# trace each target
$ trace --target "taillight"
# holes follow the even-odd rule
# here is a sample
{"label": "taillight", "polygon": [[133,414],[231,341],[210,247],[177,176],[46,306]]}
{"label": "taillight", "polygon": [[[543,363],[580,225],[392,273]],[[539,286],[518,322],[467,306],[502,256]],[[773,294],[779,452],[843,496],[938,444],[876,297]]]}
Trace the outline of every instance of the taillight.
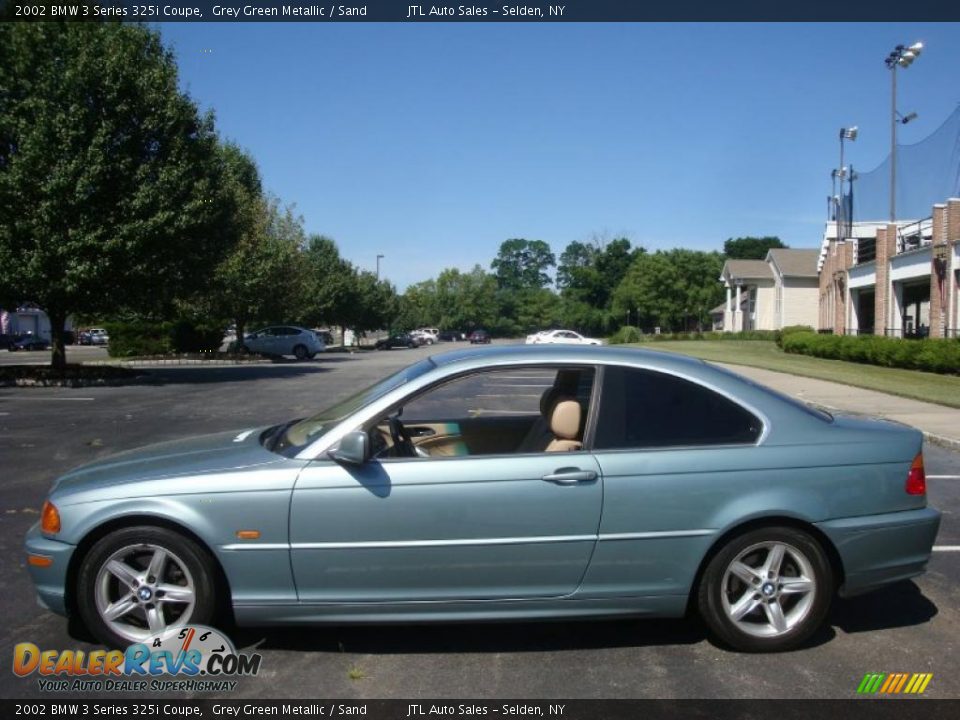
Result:
{"label": "taillight", "polygon": [[918,453],[912,463],[906,482],[905,489],[908,495],[926,495],[926,483],[924,465],[922,453]]}
{"label": "taillight", "polygon": [[61,528],[61,522],[59,513],[56,507],[48,500],[44,504],[41,511],[41,529],[44,533],[51,534],[56,534],[60,532]]}

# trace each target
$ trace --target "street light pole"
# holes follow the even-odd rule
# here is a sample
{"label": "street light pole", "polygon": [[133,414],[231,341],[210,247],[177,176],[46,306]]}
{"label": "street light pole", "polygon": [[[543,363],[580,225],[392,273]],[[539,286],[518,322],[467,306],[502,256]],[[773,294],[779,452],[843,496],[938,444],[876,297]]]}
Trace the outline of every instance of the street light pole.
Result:
{"label": "street light pole", "polygon": [[923,42],[917,42],[910,46],[899,45],[885,58],[885,63],[891,72],[891,152],[890,175],[890,222],[896,222],[896,197],[897,135],[898,114],[897,109],[897,67],[907,68],[921,54],[923,47]]}
{"label": "street light pole", "polygon": [[846,210],[843,195],[843,181],[847,171],[844,165],[844,143],[845,139],[856,140],[858,133],[858,127],[854,126],[849,128],[841,128],[839,133],[840,149],[840,166],[837,174],[839,178],[839,188],[840,192],[838,198],[835,212],[836,238],[837,243],[841,242],[841,215],[846,222]]}
{"label": "street light pole", "polygon": [[382,254],[377,254],[376,259],[376,277],[378,281],[380,277],[380,262],[385,256]]}

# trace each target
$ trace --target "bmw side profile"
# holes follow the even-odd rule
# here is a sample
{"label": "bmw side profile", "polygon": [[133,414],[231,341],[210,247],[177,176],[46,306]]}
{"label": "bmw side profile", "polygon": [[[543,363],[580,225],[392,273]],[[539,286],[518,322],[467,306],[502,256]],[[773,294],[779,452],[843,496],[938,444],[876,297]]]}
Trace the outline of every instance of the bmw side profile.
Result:
{"label": "bmw side profile", "polygon": [[77,615],[106,645],[123,646],[184,624],[210,624],[218,608],[229,605],[239,625],[515,620],[556,618],[679,617],[697,610],[718,640],[741,651],[782,651],[802,644],[825,622],[833,596],[865,592],[924,572],[941,518],[926,502],[921,433],[891,422],[829,416],[720,368],[669,353],[614,347],[504,346],[458,350],[422,360],[312,417],[275,426],[197,437],[116,455],[70,472],[56,481],[26,544],[28,565],[42,603],[55,613]]}

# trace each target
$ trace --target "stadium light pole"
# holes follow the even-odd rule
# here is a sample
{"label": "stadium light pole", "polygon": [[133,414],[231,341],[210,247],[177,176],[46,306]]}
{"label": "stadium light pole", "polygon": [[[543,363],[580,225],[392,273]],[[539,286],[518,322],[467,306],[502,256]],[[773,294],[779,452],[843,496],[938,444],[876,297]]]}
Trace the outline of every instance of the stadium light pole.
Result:
{"label": "stadium light pole", "polygon": [[380,277],[380,261],[386,256],[382,254],[376,254],[376,277],[378,281]]}
{"label": "stadium light pole", "polygon": [[858,133],[858,127],[854,126],[849,128],[841,128],[839,133],[840,149],[840,164],[838,174],[840,190],[838,204],[835,210],[836,230],[836,240],[839,244],[841,240],[841,214],[846,221],[843,195],[843,182],[846,175],[846,169],[844,165],[844,142],[847,138],[852,141],[856,140]]}
{"label": "stadium light pole", "polygon": [[924,46],[922,42],[917,42],[910,46],[898,45],[885,59],[885,63],[891,72],[891,168],[890,191],[890,221],[895,223],[896,219],[896,151],[897,126],[899,121],[899,115],[897,111],[897,68],[908,68],[921,53]]}

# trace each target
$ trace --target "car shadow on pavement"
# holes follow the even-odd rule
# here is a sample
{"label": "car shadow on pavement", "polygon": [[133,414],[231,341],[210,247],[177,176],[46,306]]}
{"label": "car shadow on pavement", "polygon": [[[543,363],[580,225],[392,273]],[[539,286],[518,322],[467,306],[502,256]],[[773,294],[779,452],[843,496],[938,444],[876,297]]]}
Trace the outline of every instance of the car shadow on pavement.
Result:
{"label": "car shadow on pavement", "polygon": [[370,654],[483,653],[555,651],[669,645],[688,645],[702,642],[706,637],[704,628],[698,620],[670,619],[570,621],[553,621],[522,623],[498,623],[292,627],[288,628],[229,628],[228,633],[238,648],[315,652],[349,652]]}
{"label": "car shadow on pavement", "polygon": [[846,599],[838,598],[834,603],[830,619],[831,624],[846,633],[854,633],[913,626],[928,622],[939,613],[937,606],[923,594],[919,587],[912,581],[903,581],[874,592]]}
{"label": "car shadow on pavement", "polygon": [[[264,650],[323,652],[353,652],[371,654],[402,654],[464,652],[481,653],[580,650],[606,648],[697,644],[705,640],[723,650],[730,649],[711,638],[698,616],[682,619],[652,619],[552,621],[524,623],[499,623],[293,627],[283,628],[224,628],[239,648],[257,647]],[[834,639],[838,630],[848,634],[925,624],[938,614],[938,609],[912,581],[905,581],[865,595],[835,600],[827,623],[797,650],[820,646]]]}

